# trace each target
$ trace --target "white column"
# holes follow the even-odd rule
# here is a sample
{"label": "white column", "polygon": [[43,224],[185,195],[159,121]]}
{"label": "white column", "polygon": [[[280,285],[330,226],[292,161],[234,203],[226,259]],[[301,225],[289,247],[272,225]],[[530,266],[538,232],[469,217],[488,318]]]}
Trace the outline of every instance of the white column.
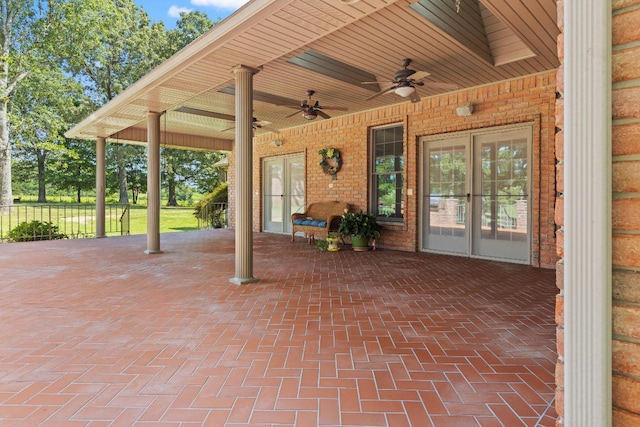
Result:
{"label": "white column", "polygon": [[258,281],[253,276],[253,228],[252,224],[253,206],[253,188],[252,183],[253,151],[252,147],[253,133],[253,76],[258,70],[244,66],[239,66],[234,70],[235,82],[235,117],[236,123],[235,127],[236,175],[236,208],[235,251],[235,276],[229,280],[237,284],[244,284]]}
{"label": "white column", "polygon": [[572,427],[606,427],[612,424],[611,323],[612,310],[611,289],[612,262],[611,257],[611,48],[611,0],[606,0],[586,3],[582,0],[564,0],[564,54],[564,100],[565,211],[564,226],[564,271],[565,371],[564,384],[565,390],[564,425]]}
{"label": "white column", "polygon": [[106,182],[106,163],[105,159],[106,145],[106,138],[102,137],[98,137],[96,141],[96,206],[95,210],[96,222],[96,238],[101,238],[106,237],[105,228],[105,202],[106,196],[105,192]]}
{"label": "white column", "polygon": [[163,253],[160,249],[160,234],[159,230],[160,220],[160,121],[161,113],[149,112],[147,118],[147,136],[148,155],[147,188],[147,249],[144,253],[151,254]]}

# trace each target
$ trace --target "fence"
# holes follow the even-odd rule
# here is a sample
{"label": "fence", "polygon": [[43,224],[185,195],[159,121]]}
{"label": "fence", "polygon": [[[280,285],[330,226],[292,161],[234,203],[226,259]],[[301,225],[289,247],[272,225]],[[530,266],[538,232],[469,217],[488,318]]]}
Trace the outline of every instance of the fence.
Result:
{"label": "fence", "polygon": [[196,216],[198,224],[198,229],[223,228],[227,228],[228,224],[227,211],[227,203],[215,203],[211,202],[201,207]]}
{"label": "fence", "polygon": [[[95,213],[95,205],[81,204],[15,204],[11,206],[0,206],[0,242],[6,242],[12,240],[45,240],[53,238],[74,238],[95,237],[96,232]],[[109,236],[130,234],[129,204],[106,204],[105,209],[105,234]],[[9,238],[10,232],[23,223],[30,223],[35,220],[45,225],[42,227],[21,227],[18,234]]]}

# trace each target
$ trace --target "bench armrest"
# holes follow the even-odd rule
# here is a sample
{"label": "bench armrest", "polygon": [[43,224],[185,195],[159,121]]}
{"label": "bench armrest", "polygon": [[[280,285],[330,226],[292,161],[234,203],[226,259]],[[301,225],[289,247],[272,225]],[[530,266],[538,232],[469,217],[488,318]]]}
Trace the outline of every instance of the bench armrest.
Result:
{"label": "bench armrest", "polygon": [[291,220],[294,221],[295,219],[302,218],[306,218],[307,215],[306,212],[304,213],[295,213],[291,215]]}

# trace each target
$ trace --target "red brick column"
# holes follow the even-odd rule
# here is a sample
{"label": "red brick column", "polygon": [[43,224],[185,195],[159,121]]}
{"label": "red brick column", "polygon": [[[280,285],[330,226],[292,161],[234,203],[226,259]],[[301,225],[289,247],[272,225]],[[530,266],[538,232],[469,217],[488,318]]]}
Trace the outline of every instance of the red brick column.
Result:
{"label": "red brick column", "polygon": [[560,65],[557,73],[556,84],[557,95],[556,100],[556,131],[555,142],[556,164],[556,193],[555,220],[557,228],[556,235],[557,254],[559,258],[556,267],[556,283],[560,293],[556,298],[556,329],[558,358],[556,368],[556,401],[555,405],[558,416],[556,426],[562,426],[564,414],[564,318],[563,314],[564,304],[564,289],[563,285],[564,273],[564,241],[563,237],[564,215],[564,131],[564,75],[563,71],[564,53],[564,0],[558,0],[557,4],[558,16],[557,20],[560,31],[557,41],[557,46]]}

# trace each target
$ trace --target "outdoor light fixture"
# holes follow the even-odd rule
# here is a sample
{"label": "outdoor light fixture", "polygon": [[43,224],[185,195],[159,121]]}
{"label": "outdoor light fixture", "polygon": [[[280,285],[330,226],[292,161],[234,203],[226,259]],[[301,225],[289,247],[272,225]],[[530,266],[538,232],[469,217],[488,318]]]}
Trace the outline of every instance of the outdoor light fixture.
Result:
{"label": "outdoor light fixture", "polygon": [[469,103],[468,104],[464,104],[457,107],[456,110],[457,116],[461,117],[465,116],[469,116],[472,115],[473,111],[473,104]]}
{"label": "outdoor light fixture", "polygon": [[313,120],[317,117],[317,113],[314,111],[304,111],[303,114],[303,118],[309,120]]}
{"label": "outdoor light fixture", "polygon": [[271,145],[275,147],[279,147],[282,146],[283,142],[281,139],[276,139],[272,141],[271,140]]}
{"label": "outdoor light fixture", "polygon": [[400,96],[404,97],[408,97],[412,95],[415,91],[414,87],[407,83],[408,84],[402,84],[395,89],[395,93]]}

